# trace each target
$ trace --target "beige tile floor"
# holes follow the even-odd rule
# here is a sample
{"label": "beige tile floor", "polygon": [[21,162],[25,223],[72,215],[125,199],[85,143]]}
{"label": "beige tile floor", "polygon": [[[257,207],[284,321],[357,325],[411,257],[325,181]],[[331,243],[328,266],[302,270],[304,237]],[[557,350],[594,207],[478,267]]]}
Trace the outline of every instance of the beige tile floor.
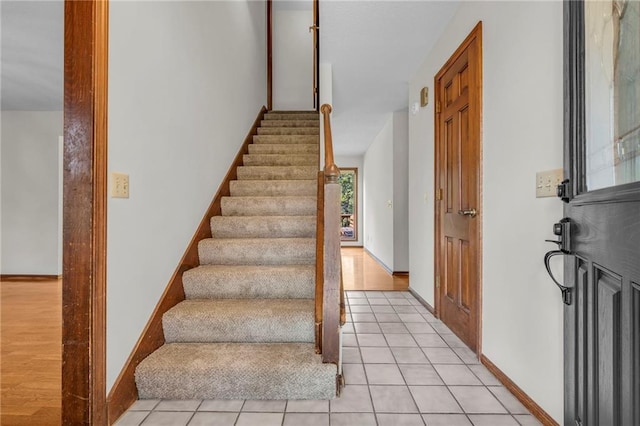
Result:
{"label": "beige tile floor", "polygon": [[184,426],[216,425],[221,426],[415,426],[478,426],[541,425],[521,403],[478,361],[475,355],[445,325],[435,318],[407,291],[347,291],[348,322],[343,329],[343,366],[346,384],[340,397],[330,401],[255,401],[251,400],[241,401],[195,400],[191,401],[139,400],[116,422],[117,426]]}

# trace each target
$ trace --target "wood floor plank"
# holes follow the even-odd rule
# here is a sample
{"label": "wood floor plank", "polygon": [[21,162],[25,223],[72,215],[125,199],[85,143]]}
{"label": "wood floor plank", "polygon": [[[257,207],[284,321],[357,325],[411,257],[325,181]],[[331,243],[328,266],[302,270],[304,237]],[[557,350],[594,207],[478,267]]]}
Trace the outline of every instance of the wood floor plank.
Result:
{"label": "wood floor plank", "polygon": [[22,279],[14,281],[1,281],[0,287],[0,423],[4,426],[16,426],[29,425],[56,426],[60,424],[61,400],[61,280],[39,280],[31,281]]}
{"label": "wood floor plank", "polygon": [[370,290],[393,291],[407,291],[409,284],[409,276],[394,276],[389,273],[373,258],[361,248],[353,247],[341,247],[343,274],[343,282],[345,290]]}

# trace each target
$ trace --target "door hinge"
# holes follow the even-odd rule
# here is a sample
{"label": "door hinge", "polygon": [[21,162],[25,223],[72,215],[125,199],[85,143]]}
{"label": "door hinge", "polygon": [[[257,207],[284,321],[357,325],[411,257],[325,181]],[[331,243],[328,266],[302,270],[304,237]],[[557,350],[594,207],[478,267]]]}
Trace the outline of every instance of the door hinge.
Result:
{"label": "door hinge", "polygon": [[436,191],[436,201],[441,201],[443,198],[443,190],[442,188],[438,188]]}
{"label": "door hinge", "polygon": [[437,103],[436,101],[435,109],[436,107],[436,112],[437,114],[441,113],[441,103],[439,100]]}
{"label": "door hinge", "polygon": [[571,184],[569,179],[564,179],[557,187],[557,195],[563,202],[567,203],[570,201],[571,195]]}
{"label": "door hinge", "polygon": [[440,278],[441,277],[437,276],[435,278],[435,285],[436,289],[439,289],[440,287]]}

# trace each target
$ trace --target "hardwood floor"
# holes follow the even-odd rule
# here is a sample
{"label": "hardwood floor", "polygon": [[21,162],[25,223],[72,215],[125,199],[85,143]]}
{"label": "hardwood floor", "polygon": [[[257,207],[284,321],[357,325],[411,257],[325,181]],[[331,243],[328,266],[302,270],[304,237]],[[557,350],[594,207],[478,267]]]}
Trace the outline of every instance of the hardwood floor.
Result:
{"label": "hardwood floor", "polygon": [[14,280],[0,282],[0,381],[1,385],[0,424],[4,426],[34,425],[45,426],[60,424],[61,404],[61,280],[34,281],[22,280]]}
{"label": "hardwood floor", "polygon": [[342,247],[343,282],[345,290],[371,290],[394,291],[407,291],[409,284],[409,276],[394,276],[390,274],[373,258],[361,248],[347,247]]}

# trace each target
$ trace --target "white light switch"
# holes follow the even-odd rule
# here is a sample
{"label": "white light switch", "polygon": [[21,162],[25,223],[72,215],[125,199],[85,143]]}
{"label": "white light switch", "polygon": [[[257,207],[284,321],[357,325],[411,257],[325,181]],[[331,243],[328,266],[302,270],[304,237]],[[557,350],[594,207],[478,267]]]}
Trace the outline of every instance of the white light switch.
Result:
{"label": "white light switch", "polygon": [[552,170],[539,172],[536,175],[536,198],[549,197],[557,197],[557,186],[562,182],[563,178],[563,169],[556,169]]}
{"label": "white light switch", "polygon": [[112,172],[111,175],[111,198],[129,198],[129,176],[128,174]]}

